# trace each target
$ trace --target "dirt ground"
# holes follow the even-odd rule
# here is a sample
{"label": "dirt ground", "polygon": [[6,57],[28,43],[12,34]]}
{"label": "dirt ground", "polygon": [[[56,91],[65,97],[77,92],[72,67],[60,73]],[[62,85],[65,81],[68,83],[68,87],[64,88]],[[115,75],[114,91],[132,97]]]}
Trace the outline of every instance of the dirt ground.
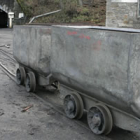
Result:
{"label": "dirt ground", "polygon": [[[118,128],[114,128],[112,132],[109,136],[97,136],[95,135],[90,131],[84,128],[83,128],[73,121],[63,116],[56,111],[50,106],[45,105],[43,102],[31,94],[26,92],[24,87],[20,86],[17,86],[8,76],[4,74],[4,73],[0,68],[0,140],[140,140],[140,134],[138,133],[130,132],[119,129]],[[8,50],[11,54],[12,52],[12,42],[13,34],[12,30],[6,29],[0,29],[0,46],[4,45],[5,44],[10,44],[10,48],[0,47],[0,49]],[[9,66],[9,60],[5,58],[5,56],[0,53],[0,62],[4,63],[7,66],[12,69],[17,66],[11,62]],[[34,106],[27,111],[25,112],[22,112],[23,109],[30,105]]]}

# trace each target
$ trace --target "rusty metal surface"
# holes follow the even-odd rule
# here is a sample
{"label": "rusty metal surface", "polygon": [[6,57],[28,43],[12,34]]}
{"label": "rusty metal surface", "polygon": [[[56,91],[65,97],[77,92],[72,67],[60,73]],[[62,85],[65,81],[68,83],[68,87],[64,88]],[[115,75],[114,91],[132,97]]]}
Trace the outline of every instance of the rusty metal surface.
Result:
{"label": "rusty metal surface", "polygon": [[20,63],[34,70],[47,76],[50,72],[50,58],[51,40],[51,27],[39,26],[33,26],[27,25],[25,26],[14,26],[14,31],[13,50],[13,54],[16,60]]}
{"label": "rusty metal surface", "polygon": [[51,67],[51,71],[54,77],[60,81],[61,83],[95,98],[99,100],[138,117],[140,116],[140,100],[139,91],[140,83],[139,85],[140,77],[139,70],[140,66],[139,61],[140,54],[139,32],[134,32],[134,30],[123,31],[119,30],[119,32],[115,30],[110,30],[101,28],[88,28],[64,27],[60,27],[54,26],[52,30],[52,44]]}

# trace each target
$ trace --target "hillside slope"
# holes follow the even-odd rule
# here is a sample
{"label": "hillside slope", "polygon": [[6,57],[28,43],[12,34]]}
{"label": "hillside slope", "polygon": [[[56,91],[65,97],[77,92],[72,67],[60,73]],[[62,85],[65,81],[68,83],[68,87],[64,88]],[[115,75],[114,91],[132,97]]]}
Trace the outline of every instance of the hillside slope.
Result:
{"label": "hillside slope", "polygon": [[17,0],[23,10],[28,18],[29,19],[34,16],[49,12],[54,11],[60,9],[62,9],[62,11],[58,13],[35,20],[34,22],[39,23],[80,23],[84,24],[101,25],[105,25],[106,11],[106,1],[104,0],[25,0],[27,1],[21,0]]}

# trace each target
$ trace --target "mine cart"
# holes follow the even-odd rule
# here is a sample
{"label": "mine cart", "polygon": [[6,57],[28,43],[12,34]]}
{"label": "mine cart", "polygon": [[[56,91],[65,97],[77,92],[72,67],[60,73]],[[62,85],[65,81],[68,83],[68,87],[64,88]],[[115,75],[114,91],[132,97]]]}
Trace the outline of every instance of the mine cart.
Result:
{"label": "mine cart", "polygon": [[83,116],[83,112],[87,112],[87,121],[90,128],[95,134],[109,134],[111,131],[113,126],[132,131],[140,132],[140,62],[139,64],[140,56],[140,30],[128,29],[120,29],[100,27],[86,26],[36,26],[27,25],[25,26],[14,26],[14,32],[13,53],[15,58],[19,64],[16,74],[17,82],[19,85],[23,84],[28,92],[35,92],[37,85],[44,86],[52,85],[58,89],[64,100],[64,110],[67,116],[72,119],[79,119]]}

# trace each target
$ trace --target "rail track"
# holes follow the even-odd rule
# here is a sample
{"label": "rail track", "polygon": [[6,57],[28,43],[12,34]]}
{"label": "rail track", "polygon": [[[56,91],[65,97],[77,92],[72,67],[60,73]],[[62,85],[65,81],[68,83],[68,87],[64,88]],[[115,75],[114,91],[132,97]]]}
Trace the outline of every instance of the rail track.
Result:
{"label": "rail track", "polygon": [[[64,112],[63,110],[63,106],[57,104],[49,100],[49,97],[47,100],[46,95],[46,94],[42,92],[40,92],[39,89],[37,93],[34,93],[30,92],[30,94],[41,101],[44,105],[49,106],[55,110],[55,111],[64,116],[67,118],[67,117]],[[5,74],[13,81],[16,83],[16,75],[12,73],[9,69],[0,62],[0,67]],[[73,120],[76,124],[84,128],[84,129],[88,129],[86,130],[91,131],[88,126],[86,122],[86,111],[84,116],[83,114],[83,118],[82,116],[81,120]],[[5,51],[2,50],[2,52],[0,49],[0,53],[1,51],[2,53],[4,52],[5,55],[9,57],[15,64],[16,62],[16,60],[9,55],[9,52]]]}
{"label": "rail track", "polygon": [[9,57],[13,62],[18,62],[12,57],[12,53],[10,53],[2,49],[0,49],[0,52]]}

